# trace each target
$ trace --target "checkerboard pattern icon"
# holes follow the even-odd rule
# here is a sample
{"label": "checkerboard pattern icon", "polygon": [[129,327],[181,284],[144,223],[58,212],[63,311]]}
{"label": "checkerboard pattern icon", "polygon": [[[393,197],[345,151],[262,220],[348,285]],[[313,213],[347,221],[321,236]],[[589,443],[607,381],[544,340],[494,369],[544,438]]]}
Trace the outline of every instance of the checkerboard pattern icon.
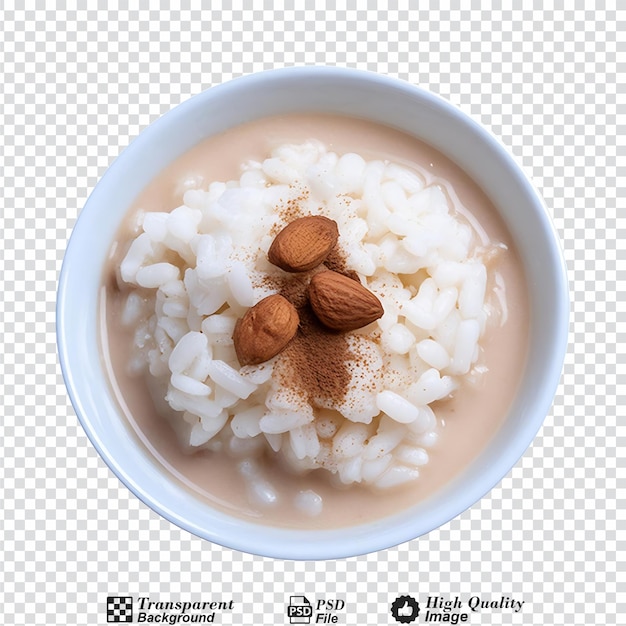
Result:
{"label": "checkerboard pattern icon", "polygon": [[131,623],[133,619],[133,601],[132,597],[107,597],[107,623]]}

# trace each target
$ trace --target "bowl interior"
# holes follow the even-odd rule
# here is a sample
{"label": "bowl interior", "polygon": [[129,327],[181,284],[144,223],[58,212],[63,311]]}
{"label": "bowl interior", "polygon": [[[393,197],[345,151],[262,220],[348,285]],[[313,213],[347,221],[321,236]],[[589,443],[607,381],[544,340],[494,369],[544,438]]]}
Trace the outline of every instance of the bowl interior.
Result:
{"label": "bowl interior", "polygon": [[[333,68],[309,68],[278,70],[242,78],[208,90],[177,107],[146,129],[117,159],[94,190],[78,220],[65,257],[59,285],[57,321],[60,359],[71,399],[88,436],[116,475],[143,501],[170,521],[208,540],[243,551],[280,558],[313,559],[347,557],[393,546],[421,535],[452,519],[478,500],[504,477],[528,447],[548,412],[559,379],[567,340],[568,298],[564,267],[556,237],[538,194],[505,149],[489,133],[443,99],[408,84],[369,73]],[[99,352],[98,308],[101,273],[115,232],[137,195],[162,169],[204,138],[256,118],[294,112],[314,112],[350,115],[393,126],[432,145],[464,169],[487,194],[500,213],[518,247],[530,290],[531,336],[526,370],[517,396],[502,428],[468,470],[432,497],[395,516],[353,528],[319,531],[302,531],[271,528],[231,517],[209,507],[163,473],[131,433],[110,393]]]}

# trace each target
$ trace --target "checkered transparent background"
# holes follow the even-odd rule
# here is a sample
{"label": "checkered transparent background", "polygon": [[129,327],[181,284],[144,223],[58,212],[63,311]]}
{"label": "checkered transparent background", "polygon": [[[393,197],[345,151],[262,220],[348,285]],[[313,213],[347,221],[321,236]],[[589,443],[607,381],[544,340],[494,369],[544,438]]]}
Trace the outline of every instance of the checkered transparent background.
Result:
{"label": "checkered transparent background", "polygon": [[[2,210],[1,383],[3,397],[1,555],[4,624],[105,624],[107,595],[136,595],[187,600],[233,598],[239,608],[221,623],[283,624],[289,594],[345,597],[349,610],[342,624],[393,624],[388,607],[398,594],[511,596],[527,602],[521,614],[495,611],[472,615],[471,624],[619,624],[626,618],[624,558],[624,373],[618,380],[617,365],[624,362],[625,290],[625,49],[626,13],[604,3],[560,2],[558,7],[490,11],[474,1],[461,4],[391,3],[394,9],[378,9],[375,2],[324,3],[305,0],[301,9],[265,8],[261,2],[205,3],[213,8],[125,10],[100,2],[100,9],[56,9],[49,3],[4,3],[0,13],[0,99]],[[520,160],[542,192],[563,242],[572,293],[571,343],[554,406],[533,446],[498,488],[462,516],[423,538],[384,552],[340,561],[294,563],[254,557],[213,546],[167,523],[131,495],[107,469],[85,437],[67,397],[57,360],[55,341],[55,290],[64,250],[78,212],[111,161],[142,129],[174,106],[205,88],[253,71],[294,64],[330,64],[367,69],[399,77],[439,93],[492,129]]]}

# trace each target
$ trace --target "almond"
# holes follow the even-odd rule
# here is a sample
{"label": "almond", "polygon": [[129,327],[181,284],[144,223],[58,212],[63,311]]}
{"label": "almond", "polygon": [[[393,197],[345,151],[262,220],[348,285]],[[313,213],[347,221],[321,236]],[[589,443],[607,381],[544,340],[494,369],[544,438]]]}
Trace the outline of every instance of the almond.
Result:
{"label": "almond", "polygon": [[295,308],[287,299],[280,295],[274,294],[263,299],[248,310],[242,318],[237,321],[233,335],[234,345],[238,360],[242,366],[258,364],[270,359],[282,351],[297,332],[299,321],[299,317]]}
{"label": "almond", "polygon": [[268,253],[268,258],[271,263],[288,272],[304,272],[312,269],[324,261],[336,243],[339,235],[337,224],[334,220],[321,216],[309,216],[294,220],[279,232],[270,247]]}
{"label": "almond", "polygon": [[323,324],[332,329],[342,331],[348,331],[363,327],[379,318],[385,313],[380,301],[373,293],[351,278],[333,271],[324,271],[315,275],[312,279],[309,286],[309,299],[314,312]]}

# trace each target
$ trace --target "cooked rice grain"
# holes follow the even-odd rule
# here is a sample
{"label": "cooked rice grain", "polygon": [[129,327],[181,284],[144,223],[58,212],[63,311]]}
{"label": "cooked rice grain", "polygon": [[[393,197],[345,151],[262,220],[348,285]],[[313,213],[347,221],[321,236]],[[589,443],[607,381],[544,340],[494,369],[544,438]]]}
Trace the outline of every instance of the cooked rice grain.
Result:
{"label": "cooked rice grain", "polygon": [[[503,306],[502,288],[494,302],[486,303],[488,278],[482,255],[491,254],[482,232],[478,235],[452,204],[444,183],[427,185],[425,176],[394,163],[367,161],[357,154],[335,155],[316,142],[278,147],[266,161],[246,163],[239,181],[213,182],[208,189],[186,189],[183,204],[170,213],[144,212],[138,216],[142,229],[131,243],[120,269],[121,279],[132,287],[121,319],[125,325],[136,328],[131,368],[149,367],[170,406],[189,427],[189,445],[224,451],[242,460],[238,468],[248,483],[251,500],[264,507],[277,503],[278,491],[261,475],[258,458],[264,451],[279,455],[297,472],[323,467],[345,484],[362,483],[386,490],[419,479],[418,468],[428,462],[427,448],[437,445],[439,423],[429,405],[452,394],[466,376],[475,380],[482,367],[476,367],[489,310]],[[360,358],[346,363],[352,380],[345,398],[317,398],[314,407],[295,389],[282,387],[271,375],[281,355],[258,366],[239,367],[231,341],[235,323],[245,310],[273,291],[262,278],[277,271],[265,258],[276,228],[284,226],[279,209],[297,198],[301,215],[320,214],[337,221],[340,232],[339,245],[349,265],[382,301],[386,313],[375,324],[349,334],[350,350]],[[318,494],[306,490],[295,495],[294,506],[310,515],[319,515],[323,504]]]}

